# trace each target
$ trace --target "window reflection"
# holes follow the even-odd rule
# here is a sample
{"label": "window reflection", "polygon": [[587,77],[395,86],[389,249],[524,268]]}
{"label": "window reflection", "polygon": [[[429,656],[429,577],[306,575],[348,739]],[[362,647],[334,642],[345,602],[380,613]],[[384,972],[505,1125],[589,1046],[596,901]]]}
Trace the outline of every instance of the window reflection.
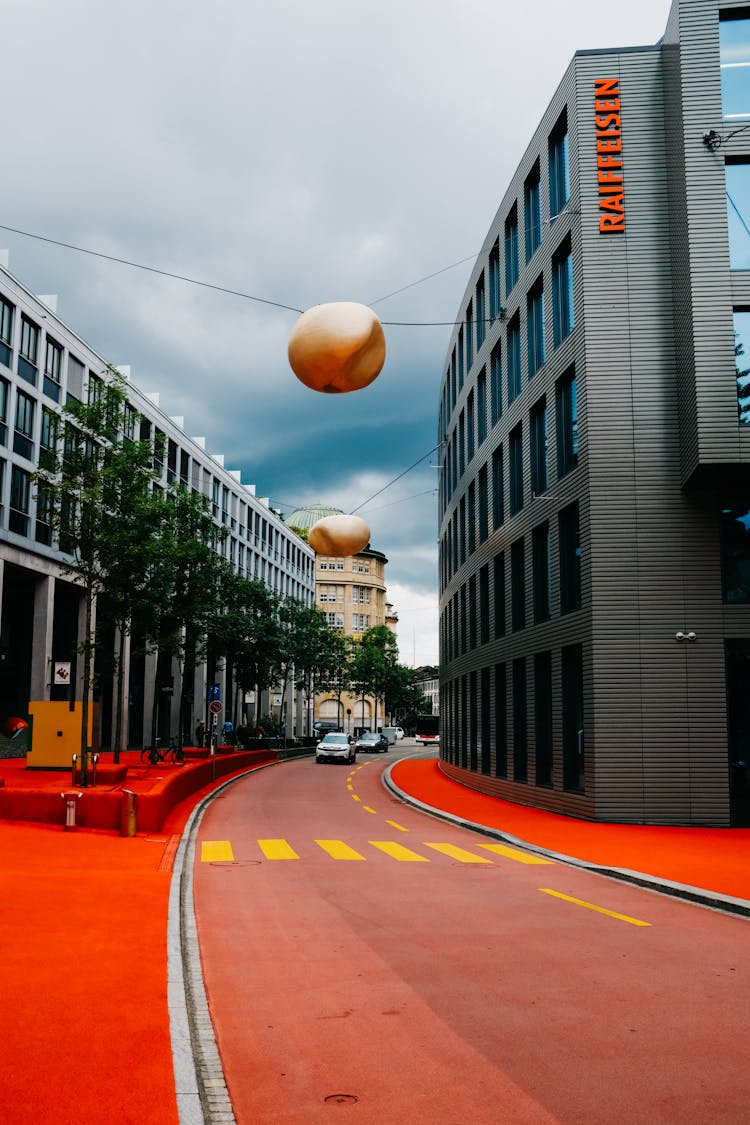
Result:
{"label": "window reflection", "polygon": [[726,184],[728,232],[730,260],[730,269],[750,269],[750,163],[727,163],[725,170]]}
{"label": "window reflection", "polygon": [[739,312],[735,311],[734,318],[735,361],[736,370],[738,413],[738,420],[741,425],[750,425],[750,312]]}
{"label": "window reflection", "polygon": [[750,19],[734,19],[723,17],[720,26],[720,55],[723,116],[725,120],[750,117]]}
{"label": "window reflection", "polygon": [[750,603],[750,509],[742,505],[737,507],[724,509],[722,513],[722,531],[723,595],[725,603],[744,604]]}

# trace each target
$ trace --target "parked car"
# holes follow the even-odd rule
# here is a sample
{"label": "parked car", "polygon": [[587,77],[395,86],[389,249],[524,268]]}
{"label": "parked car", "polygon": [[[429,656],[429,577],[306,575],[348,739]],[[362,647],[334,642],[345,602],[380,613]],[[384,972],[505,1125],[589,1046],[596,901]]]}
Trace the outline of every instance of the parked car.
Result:
{"label": "parked car", "polygon": [[326,733],[340,731],[340,726],[336,721],[330,720],[316,720],[313,724],[313,733],[321,739]]}
{"label": "parked car", "polygon": [[397,728],[394,726],[383,726],[379,732],[387,741],[389,745],[394,745],[398,739]]}
{"label": "parked car", "polygon": [[387,739],[381,734],[373,732],[364,732],[358,738],[355,743],[355,750],[365,752],[374,752],[376,753],[387,752],[389,744]]}
{"label": "parked car", "polygon": [[328,732],[316,746],[316,763],[321,763],[327,761],[343,761],[347,763],[356,762],[357,748],[347,734],[340,732]]}

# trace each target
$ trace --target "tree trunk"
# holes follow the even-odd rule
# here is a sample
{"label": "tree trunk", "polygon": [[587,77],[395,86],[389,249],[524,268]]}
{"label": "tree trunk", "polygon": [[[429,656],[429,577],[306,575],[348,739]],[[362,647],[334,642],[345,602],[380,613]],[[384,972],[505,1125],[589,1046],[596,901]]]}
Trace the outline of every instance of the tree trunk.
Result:
{"label": "tree trunk", "polygon": [[119,764],[122,745],[122,725],[124,669],[125,635],[124,625],[120,624],[119,629],[119,650],[117,664],[117,677],[116,698],[113,739],[114,763]]}
{"label": "tree trunk", "polygon": [[82,788],[88,788],[88,733],[89,701],[91,681],[91,634],[92,606],[94,594],[93,587],[89,584],[86,589],[83,683],[82,716],[81,743],[81,756],[80,767]]}

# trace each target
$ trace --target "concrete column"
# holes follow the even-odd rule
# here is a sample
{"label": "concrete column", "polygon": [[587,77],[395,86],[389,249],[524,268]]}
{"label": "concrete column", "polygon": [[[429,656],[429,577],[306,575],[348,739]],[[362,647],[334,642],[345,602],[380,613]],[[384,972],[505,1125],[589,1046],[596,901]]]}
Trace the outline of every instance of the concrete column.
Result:
{"label": "concrete column", "polygon": [[49,701],[51,694],[50,689],[52,677],[52,639],[53,635],[55,580],[52,576],[40,575],[36,581],[34,596],[30,689],[30,699],[40,701]]}
{"label": "concrete column", "polygon": [[143,705],[143,746],[150,746],[155,700],[155,689],[158,654],[154,652],[148,652],[145,657],[144,678],[143,690],[144,694]]}
{"label": "concrete column", "polygon": [[[128,745],[128,728],[129,710],[128,703],[130,691],[130,661],[131,639],[129,631],[124,636],[123,650],[122,711],[120,727],[121,733],[121,749],[126,749]],[[112,741],[114,745],[117,693],[118,670],[116,666],[112,686]],[[118,656],[120,651],[120,630],[116,628],[114,637],[115,655]]]}

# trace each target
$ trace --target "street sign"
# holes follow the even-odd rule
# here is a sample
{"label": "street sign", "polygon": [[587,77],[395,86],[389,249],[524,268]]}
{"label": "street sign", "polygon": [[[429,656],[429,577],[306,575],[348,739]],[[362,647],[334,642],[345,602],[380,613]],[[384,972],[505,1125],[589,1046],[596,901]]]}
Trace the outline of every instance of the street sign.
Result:
{"label": "street sign", "polygon": [[54,679],[53,681],[55,685],[70,684],[71,668],[71,662],[58,662],[54,662]]}
{"label": "street sign", "polygon": [[222,705],[221,701],[217,700],[212,700],[209,704],[209,709],[212,714],[217,715],[221,713],[222,709]]}

